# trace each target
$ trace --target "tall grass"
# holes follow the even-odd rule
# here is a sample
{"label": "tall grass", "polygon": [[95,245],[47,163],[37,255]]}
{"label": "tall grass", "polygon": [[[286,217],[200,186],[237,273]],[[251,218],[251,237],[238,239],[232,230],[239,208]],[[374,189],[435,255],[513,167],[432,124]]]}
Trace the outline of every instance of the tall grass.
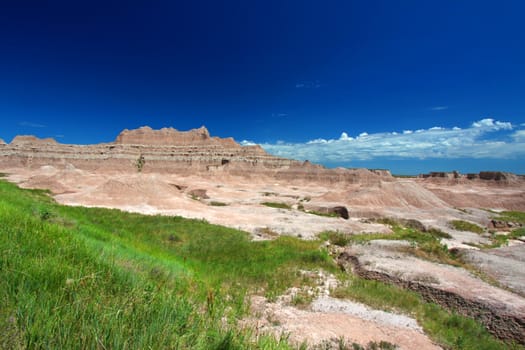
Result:
{"label": "tall grass", "polygon": [[2,348],[124,349],[171,348],[289,348],[285,342],[267,337],[251,339],[249,331],[239,329],[235,323],[246,312],[245,293],[247,289],[283,290],[294,283],[294,274],[289,273],[298,267],[331,266],[326,255],[314,243],[285,238],[270,242],[252,244],[245,233],[193,220],[165,217],[151,217],[111,210],[58,206],[42,191],[23,191],[8,183],[0,182],[0,335]]}

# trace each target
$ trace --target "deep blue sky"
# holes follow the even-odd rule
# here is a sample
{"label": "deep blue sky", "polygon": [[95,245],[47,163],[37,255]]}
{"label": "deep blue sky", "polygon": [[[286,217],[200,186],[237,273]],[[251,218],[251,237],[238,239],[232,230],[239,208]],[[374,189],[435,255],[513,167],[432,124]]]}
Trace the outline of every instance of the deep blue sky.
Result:
{"label": "deep blue sky", "polygon": [[[437,167],[446,170],[476,171],[493,168],[525,173],[525,1],[304,1],[41,1],[7,0],[0,3],[0,137],[8,142],[17,134],[32,134],[55,138],[62,143],[95,143],[112,141],[122,129],[148,125],[154,128],[169,126],[184,130],[206,125],[213,135],[261,143],[273,153],[301,159],[308,159],[328,165],[387,167],[399,172],[418,172]],[[411,131],[421,130],[417,139],[410,139]],[[446,128],[438,136],[432,127]],[[476,153],[475,149],[491,149],[486,153]],[[368,133],[375,141],[357,135]],[[452,127],[459,127],[465,134],[453,131]],[[460,151],[462,139],[468,146]]]}

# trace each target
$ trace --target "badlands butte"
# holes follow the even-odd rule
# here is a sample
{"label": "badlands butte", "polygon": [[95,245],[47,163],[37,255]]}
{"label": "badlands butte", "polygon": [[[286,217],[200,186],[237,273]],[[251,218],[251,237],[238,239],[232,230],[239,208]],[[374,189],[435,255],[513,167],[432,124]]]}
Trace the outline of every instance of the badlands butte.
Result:
{"label": "badlands butte", "polygon": [[[482,322],[489,332],[501,339],[525,345],[525,238],[518,235],[524,222],[499,214],[503,211],[525,211],[525,177],[514,174],[492,171],[470,174],[437,172],[415,177],[393,177],[388,170],[348,169],[328,169],[316,164],[272,156],[259,146],[241,146],[231,138],[211,137],[206,127],[187,131],[166,128],[158,130],[144,127],[134,130],[124,130],[111,142],[93,145],[63,145],[50,138],[40,139],[33,136],[17,136],[8,144],[0,140],[0,171],[23,188],[48,188],[57,202],[64,204],[114,208],[148,214],[178,215],[245,230],[257,240],[271,239],[278,235],[291,235],[306,239],[316,238],[322,232],[331,231],[347,237],[382,232],[381,238],[362,244],[350,243],[339,246],[326,242],[327,247],[343,270],[417,291],[426,299]],[[325,295],[315,300],[308,310],[298,310],[289,305],[280,305],[259,301],[254,303],[263,315],[270,313],[275,322],[261,323],[265,331],[290,333],[291,339],[313,343],[348,335],[358,329],[355,322],[364,322],[375,329],[367,340],[387,340],[406,348],[436,348],[416,326],[407,330],[405,325],[388,325],[365,317],[331,299],[327,290]],[[440,245],[463,262],[453,266],[418,253],[412,241],[387,239],[399,227],[439,233]],[[473,233],[465,224],[478,228]],[[495,244],[497,238],[505,244]]]}

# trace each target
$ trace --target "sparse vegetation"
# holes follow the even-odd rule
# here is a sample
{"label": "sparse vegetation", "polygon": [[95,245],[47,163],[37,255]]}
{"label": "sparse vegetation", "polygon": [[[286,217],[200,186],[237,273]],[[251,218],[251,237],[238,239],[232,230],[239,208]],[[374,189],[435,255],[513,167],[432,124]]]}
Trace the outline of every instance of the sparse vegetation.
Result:
{"label": "sparse vegetation", "polygon": [[494,219],[496,220],[511,222],[524,223],[525,225],[525,212],[515,211],[502,211],[499,216]]}
{"label": "sparse vegetation", "polygon": [[212,201],[208,204],[211,206],[227,206],[228,204],[223,202],[217,201]]}
{"label": "sparse vegetation", "polygon": [[265,206],[274,208],[283,209],[287,209],[289,210],[293,208],[289,205],[289,204],[277,202],[262,202],[261,204]]}
{"label": "sparse vegetation", "polygon": [[404,313],[416,318],[427,334],[428,334],[442,346],[448,349],[521,349],[520,345],[508,345],[495,339],[477,322],[469,318],[445,311],[436,304],[426,302],[416,293],[402,289],[402,288],[377,281],[366,280],[352,275],[347,284],[335,290],[333,294],[341,298],[349,298],[366,304],[379,309]]}
{"label": "sparse vegetation", "polygon": [[412,243],[410,246],[397,248],[414,256],[427,260],[472,269],[453,251],[449,251],[448,247],[439,240],[442,238],[450,238],[450,235],[438,229],[431,228],[425,232],[412,228],[403,227],[396,221],[392,219],[386,218],[381,220],[381,222],[389,224],[393,232],[389,234],[375,233],[357,234],[348,236],[349,242],[360,243],[365,243],[371,241],[380,239],[391,240],[404,240]]}
{"label": "sparse vegetation", "polygon": [[[339,338],[337,339],[333,339],[330,341],[326,341],[313,347],[312,350],[324,350],[335,349],[334,346],[339,350],[395,350],[400,348],[396,345],[386,341],[370,341],[365,347],[357,343],[345,340],[344,338]],[[306,349],[305,345],[304,349]]]}
{"label": "sparse vegetation", "polygon": [[480,234],[484,232],[483,228],[473,223],[467,221],[461,220],[454,220],[449,222],[449,223],[453,229],[460,231],[465,231],[472,232]]}
{"label": "sparse vegetation", "polygon": [[331,244],[343,247],[347,245],[351,240],[350,235],[341,232],[335,231],[326,231],[319,234],[319,238],[323,240],[328,240]]}
{"label": "sparse vegetation", "polygon": [[520,228],[514,230],[507,234],[498,234],[492,233],[490,238],[492,242],[489,244],[481,245],[476,246],[483,249],[489,249],[496,248],[507,245],[509,241],[509,240],[514,239],[525,236],[525,228]]}
{"label": "sparse vegetation", "polygon": [[143,169],[146,162],[146,161],[143,155],[141,153],[135,162],[135,166],[138,172],[142,172]]}
{"label": "sparse vegetation", "polygon": [[313,210],[307,210],[309,211],[303,210],[305,212],[309,214],[326,217],[330,217],[337,218],[341,216],[337,213],[333,212],[327,212],[325,213]]}

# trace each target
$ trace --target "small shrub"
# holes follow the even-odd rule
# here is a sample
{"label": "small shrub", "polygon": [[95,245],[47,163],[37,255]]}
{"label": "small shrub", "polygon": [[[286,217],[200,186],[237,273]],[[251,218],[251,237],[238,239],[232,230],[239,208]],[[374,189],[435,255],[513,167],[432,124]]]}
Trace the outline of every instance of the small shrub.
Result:
{"label": "small shrub", "polygon": [[399,226],[399,222],[396,220],[392,218],[378,218],[380,219],[376,219],[375,221],[382,224],[387,225],[394,227]]}
{"label": "small shrub", "polygon": [[144,156],[141,154],[140,154],[135,163],[135,165],[137,169],[138,172],[142,172],[144,166],[146,162]]}
{"label": "small shrub", "polygon": [[337,213],[333,212],[326,212],[326,213],[313,210],[309,210],[311,211],[306,211],[306,213],[315,215],[319,216],[328,217],[339,217],[341,216]]}
{"label": "small shrub", "polygon": [[335,231],[328,231],[324,232],[319,235],[321,239],[328,240],[331,244],[343,247],[347,245],[351,240],[350,236],[347,234]]}
{"label": "small shrub", "polygon": [[273,202],[262,202],[261,204],[266,206],[269,207],[281,209],[292,209],[291,206],[285,203]]}
{"label": "small shrub", "polygon": [[483,228],[473,223],[461,220],[454,220],[449,222],[452,228],[453,228],[459,231],[465,231],[472,232],[480,234],[484,232]]}
{"label": "small shrub", "polygon": [[229,204],[222,202],[216,201],[212,201],[208,204],[211,206],[226,206]]}
{"label": "small shrub", "polygon": [[431,228],[426,231],[435,238],[444,238],[448,239],[453,237],[449,234],[439,229],[435,228]]}

